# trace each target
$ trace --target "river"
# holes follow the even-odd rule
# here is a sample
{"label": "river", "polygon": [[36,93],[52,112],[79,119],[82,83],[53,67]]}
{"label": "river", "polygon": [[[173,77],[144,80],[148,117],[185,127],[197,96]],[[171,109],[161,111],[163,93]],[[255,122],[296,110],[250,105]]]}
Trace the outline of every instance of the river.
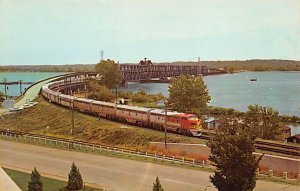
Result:
{"label": "river", "polygon": [[[265,106],[271,106],[282,114],[299,116],[300,108],[300,72],[242,72],[244,73],[227,74],[221,75],[205,76],[204,80],[208,88],[211,99],[210,105],[229,108],[233,108],[242,111],[246,111],[249,104],[257,104]],[[125,90],[127,90],[135,92],[139,90],[143,90],[148,93],[162,93],[166,96],[168,96],[168,84],[164,83],[129,83]],[[250,79],[257,79],[257,81],[250,81]]]}
{"label": "river", "polygon": [[[229,108],[233,108],[240,111],[246,111],[249,104],[258,104],[264,106],[269,106],[278,111],[280,114],[300,116],[300,72],[243,72],[239,73],[209,76],[205,76],[204,80],[208,88],[211,99],[210,105]],[[136,91],[143,90],[148,93],[162,93],[166,96],[168,96],[168,84],[164,83],[129,83],[125,90],[136,92]],[[290,124],[292,131],[292,135],[300,132],[300,125],[294,124]],[[250,81],[250,79],[257,79],[257,81]]]}
{"label": "river", "polygon": [[[300,116],[300,72],[243,72],[241,73],[208,76],[204,76],[204,80],[208,88],[211,99],[210,105],[229,108],[233,108],[242,111],[246,111],[249,104],[258,104],[264,106],[270,106],[276,110],[281,114]],[[34,82],[53,76],[62,74],[64,73],[52,72],[9,72],[7,73],[0,73],[0,81],[3,81],[3,78],[7,78],[7,81],[17,81],[21,80],[25,82]],[[148,93],[162,93],[166,96],[168,96],[168,84],[164,83],[129,83],[125,90],[127,90],[135,92],[142,89]],[[9,86],[8,95],[13,96],[19,95],[19,85]],[[292,129],[292,134],[300,133],[300,125],[289,125]],[[4,87],[0,84],[0,91],[4,92]],[[23,90],[30,85],[23,85]],[[257,79],[257,81],[250,81],[250,79]]]}
{"label": "river", "polygon": [[[65,73],[59,72],[0,72],[0,82],[3,82],[5,77],[7,82],[16,82],[21,80],[24,82],[35,82],[51,77],[63,74]],[[9,85],[7,91],[7,95],[10,96],[19,96],[20,94],[20,86],[18,85]],[[25,88],[26,88],[31,85],[29,84],[23,84],[22,87],[22,92],[24,92]],[[4,85],[0,85],[0,91],[4,93]]]}

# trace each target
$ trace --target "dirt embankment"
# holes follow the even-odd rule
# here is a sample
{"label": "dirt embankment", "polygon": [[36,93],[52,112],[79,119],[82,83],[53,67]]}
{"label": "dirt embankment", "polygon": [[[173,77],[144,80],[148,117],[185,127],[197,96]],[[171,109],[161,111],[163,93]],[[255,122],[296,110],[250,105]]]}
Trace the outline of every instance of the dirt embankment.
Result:
{"label": "dirt embankment", "polygon": [[[96,143],[122,147],[125,148],[138,149],[147,150],[149,142],[164,142],[164,133],[162,132],[144,128],[127,125],[121,123],[109,121],[104,119],[99,119],[96,117],[77,112],[74,112],[74,119],[75,123],[74,134],[74,138],[80,140],[88,141]],[[17,113],[8,115],[3,115],[4,119],[0,118],[0,128],[4,129],[8,129],[55,136],[69,138],[71,137],[70,132],[72,125],[72,111],[68,109],[49,103],[42,98],[38,98],[39,105],[29,108]],[[194,138],[171,134],[168,134],[168,142],[172,142],[177,143],[181,142],[186,143],[202,143],[204,141]]]}

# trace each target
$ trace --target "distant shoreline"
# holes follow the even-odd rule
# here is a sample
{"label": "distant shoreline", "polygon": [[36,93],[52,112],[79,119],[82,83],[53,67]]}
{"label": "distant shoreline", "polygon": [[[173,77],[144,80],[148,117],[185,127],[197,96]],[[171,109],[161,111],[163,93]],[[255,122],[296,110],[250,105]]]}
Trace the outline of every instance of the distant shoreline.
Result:
{"label": "distant shoreline", "polygon": [[[300,72],[300,70],[235,70],[237,71],[229,72],[227,73],[229,74],[239,73],[246,72]],[[8,70],[6,71],[0,71],[0,73],[9,73],[20,72],[37,73],[39,72],[44,73],[49,73],[47,72],[56,73],[72,73],[68,71],[38,71],[40,70],[35,71],[19,70]],[[85,71],[88,72],[93,72],[93,70],[89,70],[91,71]],[[77,71],[80,72],[82,71]]]}
{"label": "distant shoreline", "polygon": [[[290,60],[279,60],[275,59],[271,60],[264,60],[255,59],[242,61],[237,60],[227,61],[202,61],[198,62],[192,61],[186,61],[164,62],[159,62],[151,61],[155,65],[159,64],[162,65],[168,65],[170,64],[175,65],[200,66],[206,66],[209,68],[222,68],[231,73],[241,72],[248,71],[255,71],[253,72],[262,71],[300,71],[300,61]],[[33,72],[77,72],[90,71],[94,71],[96,63],[94,64],[75,64],[53,65],[10,65],[0,66],[0,72],[8,71],[11,72],[26,72],[24,71]],[[123,64],[138,64],[138,60],[136,63],[120,63]]]}

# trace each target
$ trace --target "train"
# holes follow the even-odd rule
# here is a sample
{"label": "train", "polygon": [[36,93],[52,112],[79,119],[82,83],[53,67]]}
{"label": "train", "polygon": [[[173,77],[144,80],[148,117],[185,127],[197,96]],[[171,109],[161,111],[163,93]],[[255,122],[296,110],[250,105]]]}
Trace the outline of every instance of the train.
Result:
{"label": "train", "polygon": [[59,81],[55,81],[47,84],[42,87],[41,92],[44,98],[48,100],[48,101],[67,108],[79,110],[81,112],[90,114],[94,115],[111,120],[115,120],[121,122],[131,124],[162,131],[167,130],[167,131],[189,136],[201,136],[202,122],[196,115],[192,114],[184,113],[168,110],[162,109],[146,108],[134,106],[124,105],[115,103],[93,100],[91,99],[81,98],[61,93],[59,90],[67,85],[70,86],[73,84],[80,83],[79,79],[74,78],[71,85],[70,81],[69,84],[64,80]]}

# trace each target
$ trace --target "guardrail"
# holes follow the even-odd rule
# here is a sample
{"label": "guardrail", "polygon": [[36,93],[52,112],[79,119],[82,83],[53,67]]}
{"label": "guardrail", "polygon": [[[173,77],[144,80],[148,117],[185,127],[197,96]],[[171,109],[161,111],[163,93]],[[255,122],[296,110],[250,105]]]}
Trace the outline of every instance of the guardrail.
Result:
{"label": "guardrail", "polygon": [[59,77],[63,77],[68,75],[73,73],[66,73],[64,74],[63,74],[56,76],[49,77],[38,81],[34,83],[27,87],[23,93],[22,92],[22,96],[23,94],[24,96],[27,91],[29,89],[33,86],[44,81],[52,79]]}
{"label": "guardrail", "polygon": [[95,152],[99,153],[104,152],[115,155],[119,154],[122,155],[126,155],[152,159],[160,161],[165,161],[167,162],[193,166],[198,167],[210,167],[209,163],[203,160],[201,161],[197,161],[194,159],[188,159],[184,157],[179,157],[163,155],[155,153],[151,153],[146,151],[139,151],[109,146],[105,145],[95,144],[79,141],[68,139],[58,138],[47,136],[28,134],[24,134],[12,131],[6,131],[0,130],[1,134],[0,135],[3,138],[16,141],[28,143],[35,143],[50,146],[75,150]]}

